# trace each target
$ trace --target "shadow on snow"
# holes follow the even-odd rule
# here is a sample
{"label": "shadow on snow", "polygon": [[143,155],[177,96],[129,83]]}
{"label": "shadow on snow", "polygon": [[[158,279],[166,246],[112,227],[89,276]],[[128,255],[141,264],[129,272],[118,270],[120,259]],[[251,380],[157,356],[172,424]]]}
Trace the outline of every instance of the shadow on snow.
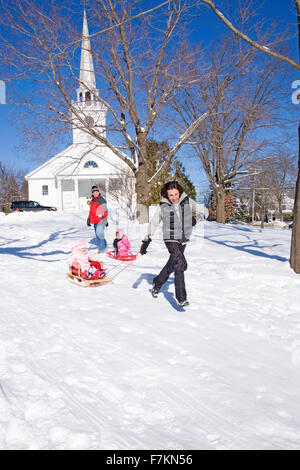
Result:
{"label": "shadow on snow", "polygon": [[[274,248],[282,244],[265,245],[261,245],[258,240],[252,240],[250,241],[250,237],[245,237],[251,242],[244,244],[239,241],[235,242],[231,240],[218,240],[214,239],[219,235],[213,236],[212,234],[211,236],[205,235],[204,238],[214,243],[243,252],[248,253],[252,255],[262,257],[262,258],[273,259],[282,262],[287,262],[288,258],[277,255],[268,254],[260,250],[267,248]],[[249,231],[249,229],[244,229],[244,231]]]}
{"label": "shadow on snow", "polygon": [[[162,287],[160,291],[159,296],[164,294],[165,299],[169,302],[174,309],[180,312],[184,310],[180,307],[178,307],[177,302],[173,293],[169,292],[169,287],[173,285],[174,285],[174,279],[172,276]],[[140,275],[138,279],[136,280],[132,286],[136,290],[142,282],[145,281],[149,284],[150,288],[149,291],[151,294],[152,285],[152,281],[154,277],[158,274],[147,273],[145,273]],[[153,299],[154,302],[158,299]]]}
{"label": "shadow on snow", "polygon": [[20,257],[20,258],[36,260],[47,262],[56,262],[61,260],[59,259],[50,260],[48,259],[41,259],[43,258],[55,255],[67,255],[70,251],[57,250],[39,253],[30,250],[36,250],[46,246],[47,244],[60,239],[63,237],[67,237],[68,235],[75,234],[78,230],[71,230],[67,231],[63,230],[51,234],[48,239],[43,240],[35,245],[22,247],[9,247],[6,245],[20,241],[18,240],[9,241],[9,243],[0,243],[0,255],[7,254],[14,256]]}

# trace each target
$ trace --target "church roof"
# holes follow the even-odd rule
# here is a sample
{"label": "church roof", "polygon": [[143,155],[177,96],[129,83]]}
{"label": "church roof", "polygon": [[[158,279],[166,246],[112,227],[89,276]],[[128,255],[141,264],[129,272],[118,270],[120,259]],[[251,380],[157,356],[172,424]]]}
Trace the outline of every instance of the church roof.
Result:
{"label": "church roof", "polygon": [[[84,144],[72,144],[64,150],[25,176],[26,180],[33,179],[39,179],[60,177],[63,178],[82,177],[92,174],[112,176],[117,175],[122,171],[128,170],[129,166],[118,157],[107,147],[100,145],[97,146],[88,143]],[[86,169],[84,166],[86,162],[91,160],[97,162],[97,167]]]}

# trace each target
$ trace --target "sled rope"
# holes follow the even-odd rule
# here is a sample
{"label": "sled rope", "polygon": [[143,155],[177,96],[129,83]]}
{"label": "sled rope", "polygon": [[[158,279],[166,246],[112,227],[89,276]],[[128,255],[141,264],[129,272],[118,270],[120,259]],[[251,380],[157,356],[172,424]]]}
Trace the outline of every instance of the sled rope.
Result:
{"label": "sled rope", "polygon": [[109,273],[115,269],[120,267],[121,265],[125,264],[125,266],[118,271],[114,276],[114,278],[116,277],[123,271],[133,264],[133,263],[142,255],[138,254],[135,260],[126,262],[122,262],[115,266],[107,270],[106,273]]}

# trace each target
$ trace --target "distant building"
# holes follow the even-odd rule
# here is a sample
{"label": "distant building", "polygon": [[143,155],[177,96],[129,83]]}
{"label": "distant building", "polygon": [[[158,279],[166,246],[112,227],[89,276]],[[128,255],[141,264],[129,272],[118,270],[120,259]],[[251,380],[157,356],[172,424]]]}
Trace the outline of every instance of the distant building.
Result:
{"label": "distant building", "polygon": [[[256,200],[254,206],[251,197],[244,196],[242,197],[236,197],[235,204],[238,209],[245,208],[248,213],[248,218],[249,216],[251,219],[253,208],[254,212],[255,220],[259,221],[261,216],[260,209],[260,200]],[[278,200],[272,193],[268,195],[268,199],[266,205],[266,220],[271,221],[280,220],[280,214]],[[283,219],[285,217],[292,217],[293,213],[294,203],[294,199],[284,194],[281,206]]]}
{"label": "distant building", "polygon": [[[288,217],[293,215],[294,203],[294,199],[291,198],[286,195],[284,195],[281,206],[282,212],[283,217]],[[269,212],[273,220],[278,220],[279,218],[279,208],[278,201],[273,196],[274,204],[274,209],[270,209]]]}
{"label": "distant building", "polygon": [[[39,202],[40,204],[54,206],[61,210],[75,210],[87,208],[87,199],[91,194],[91,186],[99,185],[103,196],[109,201],[109,188],[110,180],[118,178],[121,172],[128,172],[128,166],[108,148],[92,137],[80,127],[80,122],[73,113],[72,118],[73,126],[73,144],[25,176],[28,183],[29,199]],[[106,136],[106,124],[107,108],[97,99],[99,91],[96,87],[96,81],[91,50],[86,12],[84,9],[80,72],[80,87],[76,90],[77,100],[72,103],[76,110],[82,117],[88,126],[95,129],[101,134]]]}

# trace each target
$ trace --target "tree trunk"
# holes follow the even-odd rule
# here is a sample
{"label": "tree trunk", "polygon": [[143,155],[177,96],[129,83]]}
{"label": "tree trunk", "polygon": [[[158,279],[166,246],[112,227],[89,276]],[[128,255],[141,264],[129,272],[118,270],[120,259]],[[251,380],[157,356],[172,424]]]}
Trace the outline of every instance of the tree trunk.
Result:
{"label": "tree trunk", "polygon": [[263,211],[260,212],[261,224],[261,228],[264,229],[265,216],[265,212]]}
{"label": "tree trunk", "polygon": [[300,274],[300,124],[298,127],[298,173],[296,185],[295,199],[294,203],[293,216],[293,226],[291,243],[290,258],[290,265],[293,270],[298,274]]}
{"label": "tree trunk", "polygon": [[136,194],[137,200],[136,198],[137,206],[137,219],[140,224],[149,223],[149,206],[150,190],[150,186],[147,181],[146,169],[144,165],[140,165],[140,167],[136,175]]}
{"label": "tree trunk", "polygon": [[[293,226],[291,243],[290,256],[290,265],[293,270],[298,274],[300,274],[300,125],[298,125],[298,172],[296,186],[294,206],[293,213]],[[300,10],[299,1],[295,0],[295,4],[297,11],[298,40],[298,45],[299,59],[300,57]]]}
{"label": "tree trunk", "polygon": [[219,223],[225,224],[225,197],[226,193],[225,189],[221,186],[220,185],[218,189],[216,192],[216,221]]}
{"label": "tree trunk", "polygon": [[262,203],[262,209],[260,213],[261,215],[261,228],[264,229],[265,220],[266,216],[266,204],[265,191],[263,191],[261,203]]}
{"label": "tree trunk", "polygon": [[282,204],[282,200],[280,197],[279,202],[279,218],[281,222],[283,221],[283,217]]}

